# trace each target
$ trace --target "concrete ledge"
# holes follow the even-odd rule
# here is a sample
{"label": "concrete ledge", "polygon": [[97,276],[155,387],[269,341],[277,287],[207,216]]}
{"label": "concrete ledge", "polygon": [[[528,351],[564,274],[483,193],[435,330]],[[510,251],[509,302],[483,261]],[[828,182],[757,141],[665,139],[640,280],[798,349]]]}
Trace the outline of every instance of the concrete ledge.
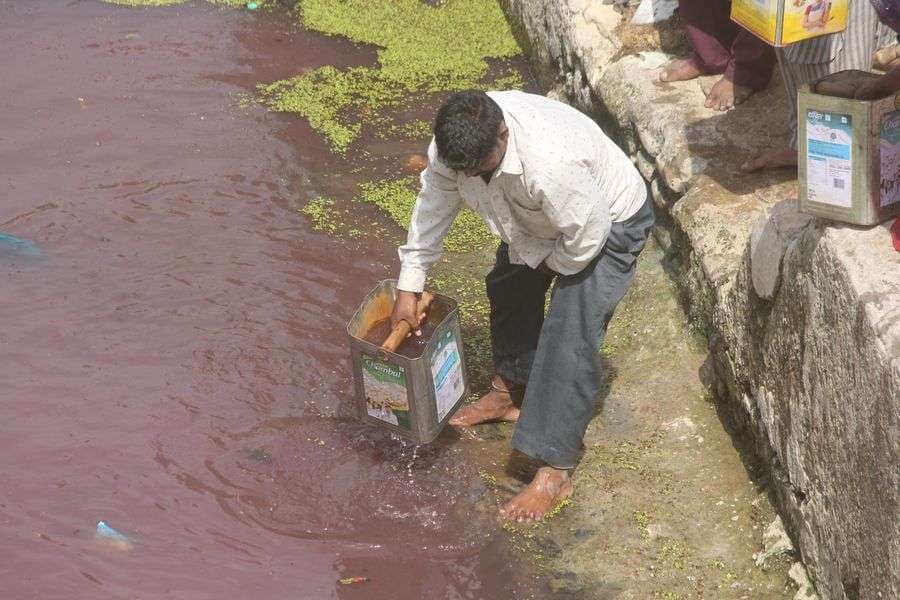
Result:
{"label": "concrete ledge", "polygon": [[715,391],[770,466],[776,503],[822,598],[830,599],[898,598],[900,593],[900,253],[894,252],[886,226],[865,229],[843,226],[798,214],[795,182],[789,173],[742,177],[736,167],[754,151],[786,141],[787,104],[779,81],[738,109],[722,114],[703,108],[703,86],[710,82],[659,83],[656,69],[667,57],[654,51],[619,58],[615,13],[597,1],[502,0],[545,86],[597,118],[621,144],[650,183],[661,224],[655,232],[670,257],[688,312],[703,328],[709,340]]}

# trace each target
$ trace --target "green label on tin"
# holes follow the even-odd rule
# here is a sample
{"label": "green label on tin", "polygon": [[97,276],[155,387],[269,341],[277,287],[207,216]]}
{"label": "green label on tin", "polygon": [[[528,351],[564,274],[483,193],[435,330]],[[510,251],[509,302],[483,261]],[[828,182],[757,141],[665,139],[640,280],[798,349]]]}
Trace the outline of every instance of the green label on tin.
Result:
{"label": "green label on tin", "polygon": [[367,406],[367,414],[372,417],[406,429],[411,429],[408,399],[406,385],[406,375],[403,368],[367,355],[362,355],[362,363],[363,383]]}

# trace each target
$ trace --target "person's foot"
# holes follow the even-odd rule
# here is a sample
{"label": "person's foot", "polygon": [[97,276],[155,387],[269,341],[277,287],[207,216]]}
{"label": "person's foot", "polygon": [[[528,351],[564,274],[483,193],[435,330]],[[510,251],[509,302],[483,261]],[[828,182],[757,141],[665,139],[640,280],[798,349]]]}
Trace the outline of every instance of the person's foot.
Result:
{"label": "person's foot", "polygon": [[740,86],[722,76],[718,81],[711,89],[704,104],[707,108],[711,108],[720,111],[726,111],[743,102],[754,92],[751,89]]}
{"label": "person's foot", "polygon": [[498,376],[494,376],[491,383],[491,390],[474,403],[461,407],[449,421],[451,426],[469,427],[480,424],[499,421],[508,422],[515,422],[519,415],[519,409],[516,405],[516,401],[520,401],[525,388],[518,386],[513,386]]}
{"label": "person's foot", "polygon": [[508,502],[501,510],[501,515],[510,521],[525,522],[540,520],[549,512],[559,504],[571,496],[574,490],[568,471],[547,466],[538,469],[532,481],[527,487]]}
{"label": "person's foot", "polygon": [[773,169],[781,168],[796,167],[798,163],[798,159],[797,150],[792,148],[782,148],[784,149],[771,150],[761,153],[743,164],[741,167],[742,172],[750,173]]}
{"label": "person's foot", "polygon": [[683,81],[697,78],[702,74],[702,70],[696,60],[690,56],[686,58],[680,58],[672,59],[662,66],[659,76],[660,81],[665,82]]}

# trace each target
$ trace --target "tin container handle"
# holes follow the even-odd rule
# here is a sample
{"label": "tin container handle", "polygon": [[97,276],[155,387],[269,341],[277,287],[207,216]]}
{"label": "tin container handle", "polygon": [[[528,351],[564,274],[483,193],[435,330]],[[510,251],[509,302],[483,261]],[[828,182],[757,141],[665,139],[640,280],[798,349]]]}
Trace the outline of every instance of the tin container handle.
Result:
{"label": "tin container handle", "polygon": [[[406,321],[402,319],[394,328],[391,333],[382,345],[381,348],[390,352],[395,352],[398,347],[412,330],[411,325]],[[416,314],[420,315],[424,313],[435,299],[435,295],[429,292],[424,292],[417,303]]]}

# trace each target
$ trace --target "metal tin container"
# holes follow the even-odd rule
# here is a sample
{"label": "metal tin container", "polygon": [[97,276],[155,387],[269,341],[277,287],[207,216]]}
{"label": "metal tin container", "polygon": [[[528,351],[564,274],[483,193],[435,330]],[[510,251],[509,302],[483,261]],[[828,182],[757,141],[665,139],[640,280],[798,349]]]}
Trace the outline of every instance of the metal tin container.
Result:
{"label": "metal tin container", "polygon": [[[801,212],[852,224],[870,226],[900,215],[900,94],[873,101],[855,100],[812,93],[806,85],[799,93],[798,102],[799,205]],[[827,78],[830,82],[852,86],[873,75],[859,71],[843,71]]]}
{"label": "metal tin container", "polygon": [[347,326],[354,374],[357,416],[360,420],[395,432],[419,444],[429,443],[436,438],[451,415],[465,398],[468,388],[465,372],[463,351],[456,300],[437,294],[428,312],[428,322],[435,326],[421,356],[410,358],[387,351],[365,339],[367,333],[374,324],[390,316],[396,296],[396,280],[386,280],[379,283],[366,297]]}

